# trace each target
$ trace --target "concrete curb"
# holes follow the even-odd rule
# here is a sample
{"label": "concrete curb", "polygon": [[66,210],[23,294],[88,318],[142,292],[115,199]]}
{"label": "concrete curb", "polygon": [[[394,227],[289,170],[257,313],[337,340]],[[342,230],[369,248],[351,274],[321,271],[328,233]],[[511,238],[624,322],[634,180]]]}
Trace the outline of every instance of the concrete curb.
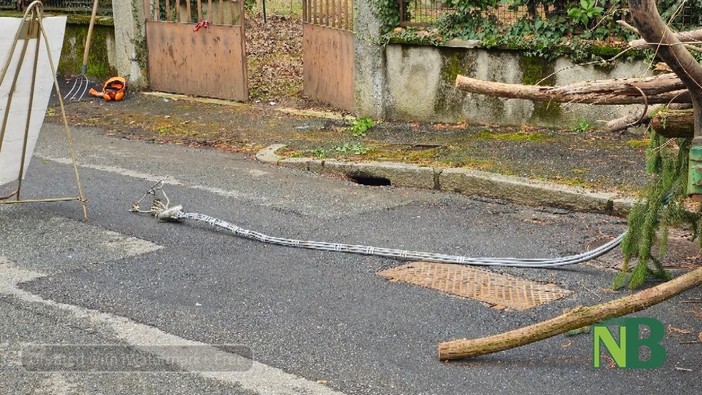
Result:
{"label": "concrete curb", "polygon": [[285,144],[274,144],[264,148],[255,154],[255,159],[263,163],[272,164],[277,165],[282,158],[276,155],[276,151],[286,146]]}
{"label": "concrete curb", "polygon": [[324,174],[342,175],[351,178],[371,178],[381,181],[386,181],[393,186],[420,188],[502,199],[530,206],[552,206],[576,211],[593,212],[618,215],[625,215],[634,203],[634,199],[620,198],[617,194],[593,192],[585,189],[538,181],[525,178],[459,168],[450,168],[446,169],[393,162],[361,162],[341,161],[333,159],[323,160],[308,158],[283,158],[277,155],[276,151],[284,147],[284,144],[274,144],[259,151],[256,155],[257,160],[264,163]]}

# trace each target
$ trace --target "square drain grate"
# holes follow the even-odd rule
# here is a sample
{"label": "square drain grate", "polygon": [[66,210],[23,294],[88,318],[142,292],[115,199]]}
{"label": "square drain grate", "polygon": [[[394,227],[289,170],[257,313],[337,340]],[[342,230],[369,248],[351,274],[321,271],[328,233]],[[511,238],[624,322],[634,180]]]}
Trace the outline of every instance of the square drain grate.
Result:
{"label": "square drain grate", "polygon": [[522,310],[538,306],[570,295],[572,291],[560,288],[553,284],[543,284],[513,276],[497,273],[487,270],[469,266],[428,262],[420,261],[378,272],[377,274],[392,282],[403,282],[421,286],[458,296],[472,298],[489,304],[495,307]]}

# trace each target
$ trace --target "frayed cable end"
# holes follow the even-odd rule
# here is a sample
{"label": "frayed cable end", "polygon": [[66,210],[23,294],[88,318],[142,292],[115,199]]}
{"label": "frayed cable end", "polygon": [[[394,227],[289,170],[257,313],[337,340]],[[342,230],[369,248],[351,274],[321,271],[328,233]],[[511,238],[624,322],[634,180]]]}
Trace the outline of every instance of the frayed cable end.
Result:
{"label": "frayed cable end", "polygon": [[183,205],[178,205],[171,208],[162,211],[157,214],[156,217],[159,221],[170,222],[181,222],[180,215],[182,213]]}

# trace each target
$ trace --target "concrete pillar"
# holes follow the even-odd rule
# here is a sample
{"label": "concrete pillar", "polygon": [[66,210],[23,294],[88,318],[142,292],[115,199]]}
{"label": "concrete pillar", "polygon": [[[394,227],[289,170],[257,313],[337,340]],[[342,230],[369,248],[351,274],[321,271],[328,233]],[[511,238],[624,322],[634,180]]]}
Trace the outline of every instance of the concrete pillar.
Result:
{"label": "concrete pillar", "polygon": [[385,46],[381,44],[381,22],[377,15],[378,11],[374,0],[354,0],[354,76],[356,113],[360,116],[368,116],[381,119],[385,117],[385,110],[387,94],[386,67],[386,59]]}
{"label": "concrete pillar", "polygon": [[119,75],[127,78],[130,88],[144,88],[148,86],[148,76],[146,42],[145,35],[144,0],[125,0],[123,1],[112,1],[114,23],[116,52],[114,61],[114,65]]}

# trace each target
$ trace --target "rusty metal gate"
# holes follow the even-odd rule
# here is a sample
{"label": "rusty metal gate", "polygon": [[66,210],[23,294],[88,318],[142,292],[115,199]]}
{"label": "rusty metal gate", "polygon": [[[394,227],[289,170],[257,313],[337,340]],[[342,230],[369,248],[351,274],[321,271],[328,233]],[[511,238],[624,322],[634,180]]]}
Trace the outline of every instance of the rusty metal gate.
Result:
{"label": "rusty metal gate", "polygon": [[243,101],[248,100],[248,90],[245,45],[243,0],[144,0],[144,7],[146,15],[146,33],[150,87],[154,90],[223,99]]}
{"label": "rusty metal gate", "polygon": [[303,0],[303,91],[307,96],[330,104],[344,110],[353,111],[355,106],[354,91],[354,57],[353,34],[353,0]]}

